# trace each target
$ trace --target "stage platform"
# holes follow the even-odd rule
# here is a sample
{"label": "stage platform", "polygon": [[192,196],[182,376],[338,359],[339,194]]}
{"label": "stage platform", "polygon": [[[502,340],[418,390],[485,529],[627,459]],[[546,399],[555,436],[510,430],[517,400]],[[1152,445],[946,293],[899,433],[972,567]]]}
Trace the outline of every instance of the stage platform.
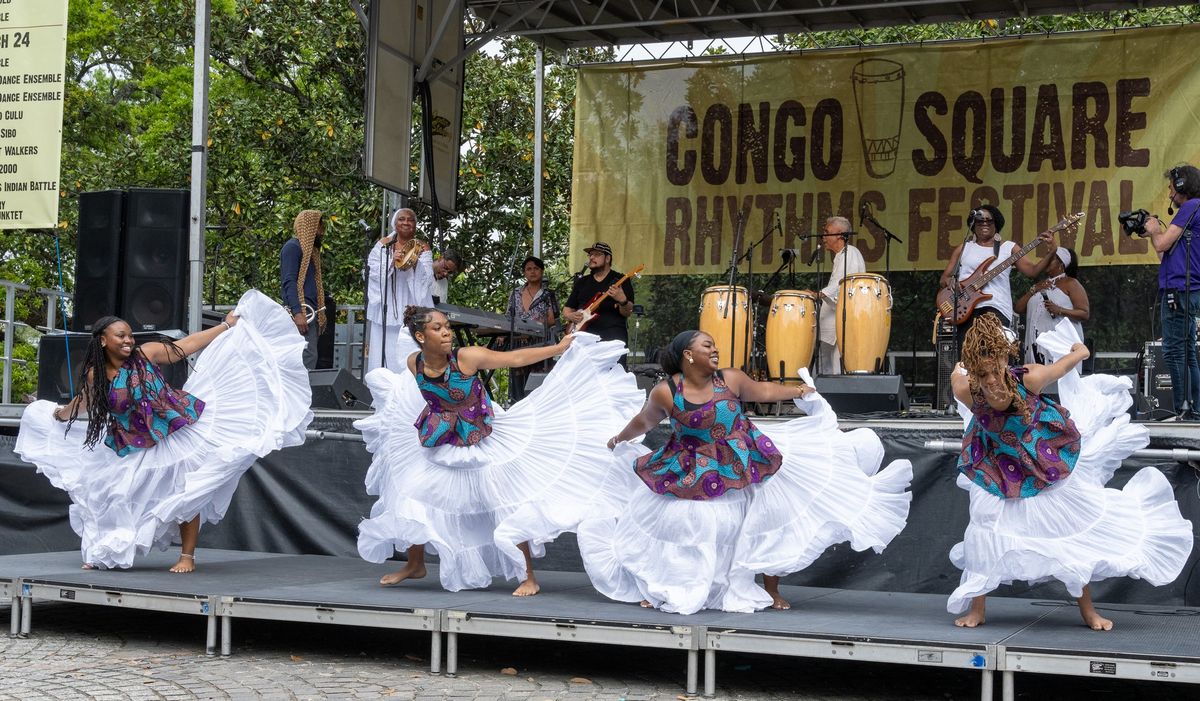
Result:
{"label": "stage platform", "polygon": [[12,635],[30,635],[34,601],[55,601],[190,614],[206,619],[206,651],[211,655],[232,653],[233,619],[257,619],[423,631],[430,633],[431,671],[441,672],[444,639],[446,674],[456,673],[459,635],[491,636],[678,650],[684,654],[687,692],[698,691],[700,652],[704,652],[704,695],[715,694],[718,653],[731,652],[941,667],[979,672],[981,699],[992,699],[995,673],[1003,675],[1002,698],[1014,700],[1016,672],[1200,684],[1200,608],[1097,604],[1117,624],[1114,632],[1100,633],[1083,628],[1076,609],[1070,602],[996,597],[989,600],[987,625],[976,629],[956,628],[945,610],[945,596],[797,586],[781,588],[793,609],[741,615],[710,611],[684,617],[611,601],[594,591],[582,573],[539,572],[542,594],[527,598],[511,597],[513,583],[498,581],[485,590],[450,593],[441,589],[433,566],[427,578],[390,588],[378,586],[378,578],[398,564],[373,565],[357,558],[199,549],[195,574],[178,576],[165,571],[177,559],[173,553],[157,553],[140,559],[134,569],[119,571],[81,570],[78,551],[0,556],[0,600],[12,601]]}

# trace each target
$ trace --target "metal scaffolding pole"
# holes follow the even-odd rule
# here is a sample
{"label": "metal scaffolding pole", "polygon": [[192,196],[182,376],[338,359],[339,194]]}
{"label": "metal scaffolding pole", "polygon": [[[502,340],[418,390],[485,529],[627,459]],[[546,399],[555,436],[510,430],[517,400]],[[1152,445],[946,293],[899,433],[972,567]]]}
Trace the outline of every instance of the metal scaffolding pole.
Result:
{"label": "metal scaffolding pole", "polygon": [[196,0],[195,19],[192,127],[189,249],[188,331],[193,333],[200,330],[205,248],[207,153],[207,144],[209,113],[209,100],[210,0]]}
{"label": "metal scaffolding pole", "polygon": [[535,120],[533,160],[534,171],[533,188],[533,255],[541,257],[542,227],[543,160],[544,82],[545,75],[544,66],[544,47],[538,44],[536,53],[535,106],[534,104]]}

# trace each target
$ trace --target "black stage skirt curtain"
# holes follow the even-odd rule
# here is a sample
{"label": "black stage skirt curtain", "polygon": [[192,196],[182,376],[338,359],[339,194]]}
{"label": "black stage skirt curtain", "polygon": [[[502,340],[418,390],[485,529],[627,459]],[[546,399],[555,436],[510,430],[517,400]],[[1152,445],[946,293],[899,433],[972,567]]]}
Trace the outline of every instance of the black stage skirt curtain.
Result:
{"label": "black stage skirt curtain", "polygon": [[[356,556],[355,537],[358,522],[368,516],[373,499],[364,493],[363,484],[369,456],[360,442],[309,440],[305,445],[277,452],[256,463],[241,481],[224,522],[204,528],[199,539],[202,547],[271,552]],[[968,518],[968,494],[955,486],[955,455],[925,450],[924,441],[936,438],[958,440],[962,434],[914,429],[876,429],[888,451],[885,460],[907,458],[914,464],[913,505],[907,527],[882,555],[855,552],[845,545],[835,546],[806,571],[788,577],[784,583],[852,589],[947,594],[955,587],[960,573],[949,563],[949,549],[960,539]],[[15,436],[0,434],[0,554],[78,549],[79,542],[67,523],[67,497],[12,453]],[[1092,585],[1098,601],[1200,606],[1200,553],[1195,551],[1180,577],[1170,586],[1156,588],[1138,580],[1114,579]],[[1200,534],[1200,489],[1195,468],[1170,461],[1152,463],[1171,480],[1182,511]],[[573,535],[569,534],[550,545],[538,569],[582,570]],[[998,590],[998,595],[1062,599],[1066,591],[1055,583],[1032,586],[1018,584]],[[311,428],[333,432],[354,432],[348,418],[319,418]],[[1109,484],[1119,488],[1148,461],[1128,460]],[[666,429],[659,427],[646,442],[654,447],[665,441]],[[1181,444],[1173,439],[1170,445],[1153,445],[1161,449]]]}

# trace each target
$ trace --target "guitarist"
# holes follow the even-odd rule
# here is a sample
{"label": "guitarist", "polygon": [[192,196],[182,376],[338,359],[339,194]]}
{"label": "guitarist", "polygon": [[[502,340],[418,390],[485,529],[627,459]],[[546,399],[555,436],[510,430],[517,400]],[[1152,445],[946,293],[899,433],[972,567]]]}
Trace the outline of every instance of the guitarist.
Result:
{"label": "guitarist", "polygon": [[[628,279],[619,286],[615,284],[623,275],[612,269],[612,248],[605,242],[597,242],[592,246],[584,249],[588,257],[587,267],[590,273],[575,280],[570,294],[563,308],[563,317],[570,323],[579,323],[584,317],[582,310],[599,298],[604,298],[596,310],[596,317],[589,322],[584,331],[595,334],[603,340],[619,340],[628,346],[627,318],[632,314],[634,305],[634,292],[632,282]],[[626,366],[626,356],[622,356],[621,366]]]}
{"label": "guitarist", "polygon": [[[989,266],[1005,261],[1018,248],[1012,241],[1000,241],[998,234],[1003,228],[1005,220],[998,208],[990,204],[984,204],[971,211],[966,222],[971,236],[954,250],[940,280],[941,287],[951,287],[973,275],[986,260],[995,257]],[[961,349],[966,333],[978,318],[987,313],[996,316],[1004,327],[1009,327],[1014,314],[1010,280],[1009,274],[1000,274],[983,288],[982,292],[993,296],[978,304],[966,321],[956,327],[957,346]],[[1026,256],[1017,260],[1014,267],[1027,277],[1036,279],[1045,271],[1053,259],[1052,254],[1035,263]],[[1038,235],[1044,241],[1052,241],[1053,235],[1047,231]],[[1055,250],[1052,245],[1048,250]]]}

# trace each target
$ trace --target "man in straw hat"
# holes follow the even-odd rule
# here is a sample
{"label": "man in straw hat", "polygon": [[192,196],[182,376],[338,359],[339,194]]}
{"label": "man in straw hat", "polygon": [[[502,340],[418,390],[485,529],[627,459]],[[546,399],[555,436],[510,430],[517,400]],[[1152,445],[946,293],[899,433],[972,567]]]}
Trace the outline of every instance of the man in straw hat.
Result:
{"label": "man in straw hat", "polygon": [[325,227],[322,211],[309,209],[300,212],[295,218],[293,224],[294,236],[285,243],[280,252],[280,264],[283,302],[291,313],[298,330],[306,339],[307,345],[303,355],[304,366],[312,371],[317,365],[317,345],[320,331],[325,328],[327,316],[323,304],[325,297],[320,252]]}

